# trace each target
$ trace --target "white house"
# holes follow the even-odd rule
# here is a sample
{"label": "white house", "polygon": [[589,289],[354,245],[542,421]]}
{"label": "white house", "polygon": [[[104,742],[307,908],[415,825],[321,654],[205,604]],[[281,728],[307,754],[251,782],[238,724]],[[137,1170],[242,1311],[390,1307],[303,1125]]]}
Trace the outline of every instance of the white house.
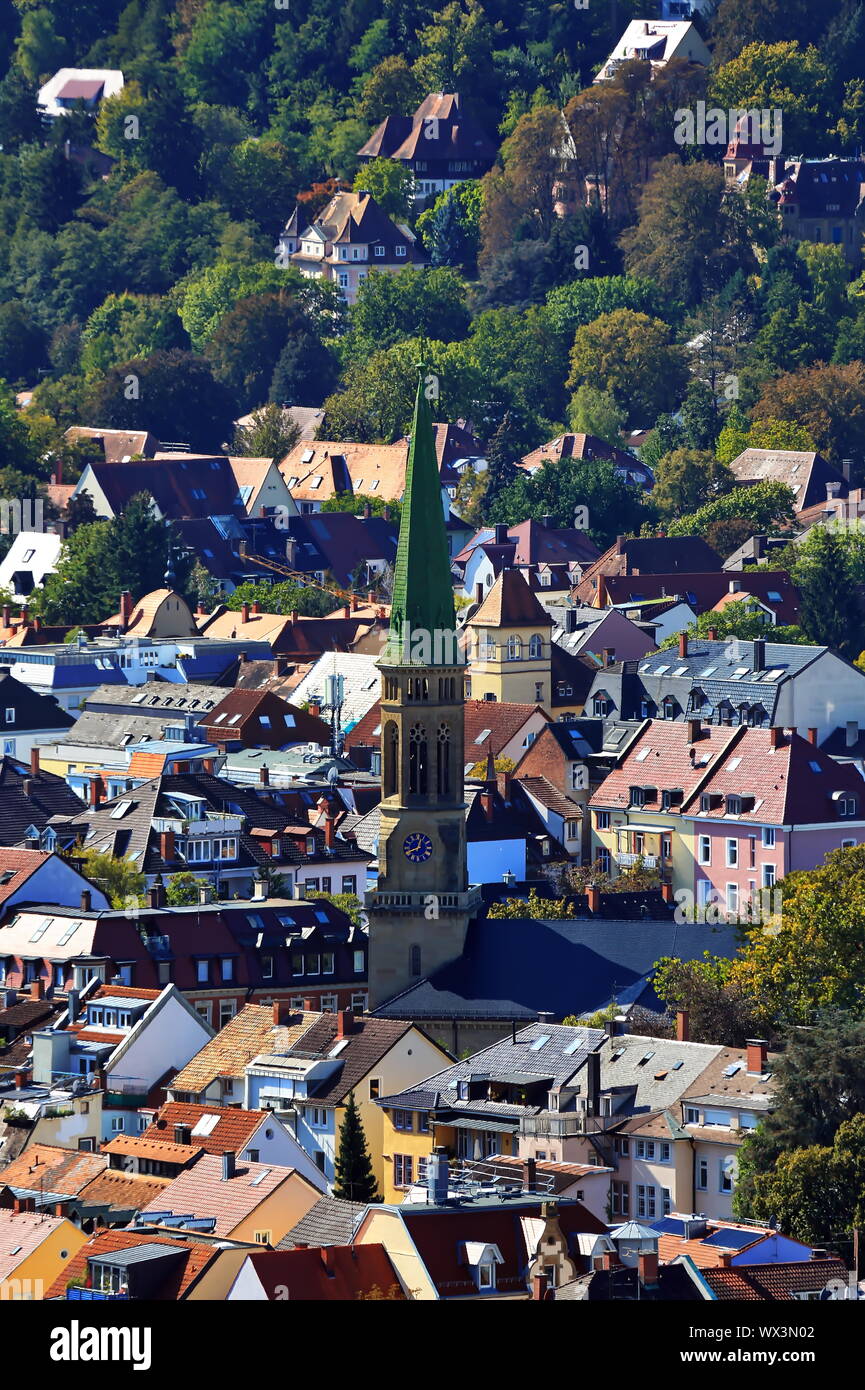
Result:
{"label": "white house", "polygon": [[14,599],[26,600],[34,589],[42,587],[46,576],[55,571],[62,547],[61,537],[56,532],[20,531],[15,537],[9,550],[0,564],[0,589],[11,594]]}
{"label": "white house", "polygon": [[63,68],[58,70],[39,90],[37,98],[37,108],[52,119],[65,114],[80,102],[88,109],[95,109],[101,101],[116,95],[123,89],[124,83],[123,73],[119,70],[88,68]]}
{"label": "white house", "polygon": [[696,62],[708,66],[710,59],[709,50],[694,25],[687,19],[655,20],[634,19],[629,24],[595,78],[595,82],[611,79],[622,64],[631,61],[649,61],[654,71],[674,59]]}

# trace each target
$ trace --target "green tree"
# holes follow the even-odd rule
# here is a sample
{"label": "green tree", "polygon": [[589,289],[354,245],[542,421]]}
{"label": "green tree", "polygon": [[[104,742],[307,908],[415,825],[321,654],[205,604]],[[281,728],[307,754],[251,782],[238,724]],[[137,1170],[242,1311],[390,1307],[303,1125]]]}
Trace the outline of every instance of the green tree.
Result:
{"label": "green tree", "polygon": [[622,448],[622,432],[626,422],[625,412],[619,407],[613,395],[608,391],[602,390],[584,383],[572,396],[568,412],[569,423],[575,432],[594,435],[618,448]]}
{"label": "green tree", "polygon": [[773,43],[750,43],[736,57],[718,67],[711,79],[710,96],[712,101],[725,110],[736,109],[783,110],[784,147],[814,154],[825,138],[825,111],[831,80],[829,68],[814,46],[801,49],[798,41]]}
{"label": "green tree", "polygon": [[686,372],[682,350],[670,341],[670,328],[662,321],[628,309],[616,309],[579,328],[576,332],[570,358],[571,371],[567,385],[574,389],[586,383],[609,392],[631,420],[644,422],[676,404],[685,384]]}
{"label": "green tree", "polygon": [[125,292],[118,295],[109,295],[89,317],[82,331],[81,367],[85,373],[97,376],[104,375],[112,367],[133,359],[147,357],[159,349],[188,348],[189,341],[175,309],[163,297],[134,295]]}
{"label": "green tree", "polygon": [[624,231],[620,239],[628,272],[654,281],[662,292],[688,305],[696,304],[708,290],[718,290],[739,266],[754,268],[754,259],[750,247],[744,207],[737,193],[725,189],[722,169],[705,161],[683,164],[673,155],[662,160],[641,194],[638,225]]}
{"label": "green tree", "polygon": [[528,518],[540,521],[544,515],[550,515],[556,527],[571,527],[579,514],[577,508],[584,508],[588,515],[587,534],[602,550],[619,535],[637,532],[646,514],[641,495],[618,475],[613,464],[606,460],[582,461],[568,458],[544,462],[532,475],[520,473],[514,482],[503,490],[492,506],[486,510],[487,522],[503,522],[514,525]]}
{"label": "green tree", "polygon": [[360,355],[365,356],[372,350],[386,349],[408,338],[438,338],[447,341],[464,338],[469,328],[470,318],[466,302],[467,286],[455,270],[443,267],[426,270],[408,267],[395,274],[372,271],[360,286],[356,302],[350,311],[353,334],[357,339]]}
{"label": "green tree", "polygon": [[747,448],[760,448],[777,450],[812,451],[815,445],[806,429],[792,420],[758,419],[749,423],[746,417],[737,414],[734,420],[732,411],[718,437],[716,456],[721,464],[728,464]]}
{"label": "green tree", "polygon": [[[417,107],[423,95],[420,82],[403,55],[388,55],[370,68],[365,62],[358,71],[368,71],[358,102],[358,113],[362,119],[376,126],[388,116],[406,115]],[[355,52],[357,59],[361,63],[359,47]]]}
{"label": "green tree", "polygon": [[670,303],[652,280],[633,276],[617,275],[574,280],[550,290],[546,300],[552,327],[571,341],[578,328],[618,309],[626,309],[658,319],[669,320],[676,307]]}
{"label": "green tree", "polygon": [[471,270],[476,266],[480,242],[480,223],[483,204],[483,183],[473,180],[455,184],[437,197],[433,205],[419,215],[416,226],[421,235],[432,267],[446,266],[461,267]]}
{"label": "green tree", "polygon": [[252,604],[258,602],[262,610],[267,613],[290,614],[296,611],[305,616],[323,616],[334,610],[338,602],[337,598],[311,585],[307,586],[286,581],[270,584],[264,581],[239,584],[224,601],[229,611],[240,611],[244,603]]}
{"label": "green tree", "polygon": [[679,448],[661,458],[655,471],[655,486],[652,492],[652,503],[663,516],[674,517],[692,513],[720,494],[728,492],[734,487],[734,477],[728,467],[719,463],[708,450]]}
{"label": "green tree", "polygon": [[534,888],[530,888],[527,899],[512,898],[491,905],[487,914],[489,918],[508,919],[566,920],[573,918],[573,908],[561,898],[546,898],[539,896]]}
{"label": "green tree", "polygon": [[669,520],[665,525],[666,534],[673,536],[694,535],[704,536],[716,522],[742,518],[748,522],[751,533],[760,532],[779,534],[794,522],[793,499],[792,490],[783,483],[768,481],[746,488],[739,488],[715,498],[690,515]]}
{"label": "green tree", "polygon": [[340,1128],[339,1146],[336,1157],[333,1196],[343,1200],[366,1203],[379,1201],[379,1194],[360,1113],[352,1090],[348,1099]]}
{"label": "green tree", "polygon": [[32,319],[21,303],[15,300],[0,304],[0,377],[10,380],[31,381],[38,368],[45,363],[47,344],[44,332]]}
{"label": "green tree", "polygon": [[207,361],[189,352],[174,349],[156,351],[146,358],[131,360],[114,367],[89,387],[85,395],[88,416],[104,425],[123,429],[149,430],[158,438],[185,441],[194,451],[212,452],[230,437],[234,413],[234,403],[229,389],[217,381]]}
{"label": "green tree", "polygon": [[807,534],[803,542],[795,547],[791,575],[801,597],[800,624],[814,642],[827,645],[854,660],[865,647],[865,612],[861,596],[865,582],[865,536],[859,532],[837,531],[816,525]]}
{"label": "green tree", "polygon": [[343,512],[358,516],[363,516],[368,505],[372,516],[383,517],[386,510],[394,525],[398,530],[401,513],[401,503],[396,499],[386,499],[373,494],[338,493],[322,501],[321,512]]}
{"label": "green tree", "polygon": [[272,402],[252,412],[247,423],[236,427],[232,445],[232,453],[248,457],[269,457],[275,462],[281,461],[300,440],[301,429],[285,407]]}
{"label": "green tree", "polygon": [[182,871],[168,877],[165,887],[166,904],[171,907],[195,906],[199,901],[199,892],[202,881],[189,871]]}
{"label": "green tree", "polygon": [[681,1009],[688,1011],[691,1041],[720,1044],[733,1047],[742,1047],[748,1038],[764,1033],[771,1021],[734,974],[732,961],[705,951],[702,959],[686,961],[675,957],[665,957],[656,963],[653,987],[670,1014]]}
{"label": "green tree", "polygon": [[114,909],[128,908],[132,899],[139,905],[144,903],[145,876],[130,859],[88,848],[81,855],[82,864],[81,869],[84,876],[100,888],[107,896]]}
{"label": "green tree", "polygon": [[409,215],[414,179],[411,170],[397,161],[386,158],[376,158],[363,165],[356,174],[353,187],[356,192],[368,192],[387,215],[398,222],[405,222]]}
{"label": "green tree", "polygon": [[755,419],[774,418],[793,422],[801,426],[814,442],[814,446],[838,467],[847,458],[854,460],[854,482],[865,482],[865,475],[860,462],[865,456],[865,362],[855,361],[845,365],[819,365],[790,372],[766,383],[752,413]]}

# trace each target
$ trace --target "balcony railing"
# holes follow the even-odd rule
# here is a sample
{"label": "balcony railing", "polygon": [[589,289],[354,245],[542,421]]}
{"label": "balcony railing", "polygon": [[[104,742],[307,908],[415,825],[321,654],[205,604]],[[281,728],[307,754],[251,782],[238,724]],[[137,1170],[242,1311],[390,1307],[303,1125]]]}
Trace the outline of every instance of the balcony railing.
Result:
{"label": "balcony railing", "polygon": [[659,864],[659,857],[650,855],[633,853],[617,853],[615,856],[616,863],[621,867],[631,867],[639,862],[645,867],[651,869],[657,868]]}

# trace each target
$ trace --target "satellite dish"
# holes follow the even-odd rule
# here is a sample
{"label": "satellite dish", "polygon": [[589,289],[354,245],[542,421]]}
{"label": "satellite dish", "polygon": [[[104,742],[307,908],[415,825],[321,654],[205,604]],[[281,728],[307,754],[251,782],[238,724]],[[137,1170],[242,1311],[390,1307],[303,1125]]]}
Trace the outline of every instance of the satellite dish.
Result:
{"label": "satellite dish", "polygon": [[328,769],[326,776],[326,780],[330,786],[335,787],[339,780],[339,770],[334,762],[332,763]]}

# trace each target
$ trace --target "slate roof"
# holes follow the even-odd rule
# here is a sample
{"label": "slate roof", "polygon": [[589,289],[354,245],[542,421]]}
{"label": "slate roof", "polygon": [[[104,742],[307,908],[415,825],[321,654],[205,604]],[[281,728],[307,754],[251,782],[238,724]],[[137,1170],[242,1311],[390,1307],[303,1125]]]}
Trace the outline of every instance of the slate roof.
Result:
{"label": "slate roof", "polygon": [[61,707],[54,696],[41,694],[10,674],[8,665],[3,665],[3,657],[0,651],[0,708],[10,708],[15,710],[14,721],[3,726],[7,736],[67,730],[74,722],[74,717]]}
{"label": "slate roof", "polygon": [[239,496],[237,481],[226,455],[197,455],[184,453],[151,458],[141,462],[91,464],[93,475],[114,516],[124,511],[132,497],[143,492],[153,497],[161,514],[169,519],[227,514],[245,516],[246,510]]}
{"label": "slate roof", "polygon": [[[646,1113],[666,1110],[675,1105],[689,1086],[716,1058],[722,1048],[716,1044],[682,1043],[675,1039],[656,1038],[630,1034],[624,1034],[605,1039],[601,1049],[601,1090],[632,1091],[633,1095],[627,1104],[624,1114]],[[673,1115],[671,1125],[677,1124]],[[693,955],[681,958],[695,959]]]}
{"label": "slate roof", "polygon": [[608,1303],[613,1300],[652,1302],[665,1301],[702,1301],[703,1295],[684,1265],[669,1265],[659,1268],[657,1282],[650,1286],[640,1285],[636,1268],[617,1267],[613,1270],[598,1269],[556,1289],[554,1293],[555,1301],[587,1300]]}
{"label": "slate roof", "polygon": [[84,804],[61,777],[43,770],[32,777],[29,766],[5,755],[0,762],[0,844],[13,845],[21,842],[31,824],[41,831],[55,815],[74,816],[83,810]]}
{"label": "slate roof", "polygon": [[322,1197],[278,1243],[276,1249],[287,1250],[306,1246],[311,1247],[336,1246],[349,1244],[360,1217],[366,1209],[365,1204],[352,1202],[332,1197]]}
{"label": "slate roof", "polygon": [[[425,97],[412,116],[388,115],[357,153],[361,160],[383,157],[410,163],[421,155],[429,168],[429,161],[468,161],[491,166],[496,154],[495,146],[468,113],[461,110],[461,98],[458,94],[432,93]],[[438,122],[437,127],[429,127],[424,123],[432,118]]]}
{"label": "slate roof", "polygon": [[[349,1094],[411,1029],[412,1023],[401,1020],[364,1017],[354,1018],[347,1046],[338,1054],[339,1067],[318,1084],[310,1083],[309,1102],[322,1106],[338,1106],[344,1103]],[[331,1013],[319,1014],[309,1030],[296,1043],[262,1050],[277,1054],[261,1062],[259,1070],[299,1052],[304,1056],[329,1057],[337,1039],[338,1015]]]}
{"label": "slate roof", "polygon": [[480,528],[454,558],[454,565],[463,565],[477,546],[482,545],[491,559],[497,551],[507,552],[498,557],[501,562],[496,568],[496,573],[506,562],[509,567],[529,567],[544,564],[549,565],[577,563],[590,567],[598,558],[597,548],[585,531],[574,528],[547,527],[531,518],[520,523],[506,527],[507,539],[503,544],[497,543],[495,528],[490,526]]}
{"label": "slate roof", "polygon": [[701,959],[704,951],[730,958],[736,951],[736,928],[657,921],[567,920],[548,921],[525,919],[475,919],[469,923],[463,955],[374,1011],[376,1017],[451,1018],[494,1018],[509,1021],[536,1018],[539,1011],[549,1011],[556,1017],[587,1014],[606,1007],[614,997],[622,1005],[638,1003],[662,1011],[651,985],[654,964],[660,957],[675,956],[685,960]]}

